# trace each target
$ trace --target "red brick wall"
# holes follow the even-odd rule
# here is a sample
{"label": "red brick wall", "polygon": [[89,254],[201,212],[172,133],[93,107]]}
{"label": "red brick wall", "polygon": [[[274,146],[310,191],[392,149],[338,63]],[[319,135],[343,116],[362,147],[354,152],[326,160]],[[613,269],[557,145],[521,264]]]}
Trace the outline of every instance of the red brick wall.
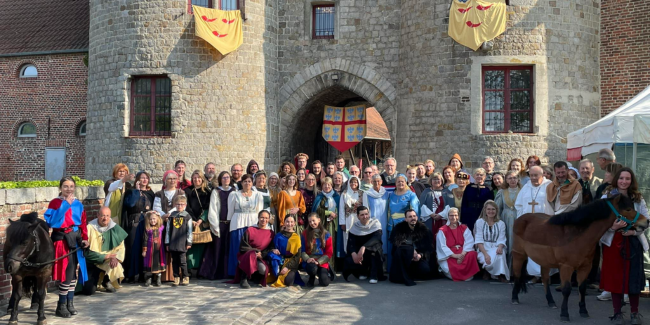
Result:
{"label": "red brick wall", "polygon": [[[50,202],[36,202],[34,203],[18,204],[14,205],[10,204],[0,205],[0,244],[0,273],[0,305],[3,305],[7,303],[11,295],[11,276],[5,273],[4,268],[4,261],[2,260],[4,243],[6,234],[6,228],[9,224],[9,219],[14,219],[19,217],[25,213],[29,213],[33,211],[37,211],[42,219],[49,203]],[[104,204],[104,199],[86,199],[82,201],[85,209],[88,221],[95,219],[100,207]]]}
{"label": "red brick wall", "polygon": [[[9,57],[0,57],[0,129],[4,130],[0,134],[0,180],[35,180],[44,179],[45,171],[45,147],[66,147],[66,174],[84,177],[85,145],[85,137],[77,137],[77,128],[80,122],[85,120],[87,103],[87,68],[83,62],[84,53],[35,56]],[[19,125],[29,120],[37,126],[37,138],[18,138],[17,133]],[[20,68],[27,63],[34,64],[38,71],[38,78],[19,78]]]}
{"label": "red brick wall", "polygon": [[648,1],[630,0],[603,0],[601,12],[601,35],[600,58],[601,84],[601,115],[604,116],[620,106],[650,85],[650,15],[648,11]]}

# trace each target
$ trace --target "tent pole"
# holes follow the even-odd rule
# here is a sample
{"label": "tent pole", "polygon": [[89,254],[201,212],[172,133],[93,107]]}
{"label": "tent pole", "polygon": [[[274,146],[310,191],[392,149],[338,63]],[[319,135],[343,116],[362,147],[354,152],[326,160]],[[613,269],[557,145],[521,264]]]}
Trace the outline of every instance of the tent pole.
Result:
{"label": "tent pole", "polygon": [[632,165],[632,169],[636,174],[636,170],[637,154],[637,144],[635,141],[633,144],[633,150]]}

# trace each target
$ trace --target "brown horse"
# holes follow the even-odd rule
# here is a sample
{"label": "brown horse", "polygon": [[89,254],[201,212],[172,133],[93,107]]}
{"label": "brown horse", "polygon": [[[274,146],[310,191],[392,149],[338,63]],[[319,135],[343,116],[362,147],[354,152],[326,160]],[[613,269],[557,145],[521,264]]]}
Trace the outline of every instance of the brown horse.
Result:
{"label": "brown horse", "polygon": [[[549,307],[556,308],[549,286],[549,272],[551,268],[558,268],[560,272],[563,301],[561,309],[561,321],[569,321],[569,315],[567,307],[568,299],[571,292],[571,276],[576,270],[580,296],[580,316],[589,317],[585,304],[586,280],[591,268],[596,246],[602,236],[612,225],[619,214],[629,220],[634,220],[637,213],[634,209],[633,202],[627,196],[617,195],[612,198],[599,200],[572,211],[556,215],[551,217],[545,214],[524,214],[515,221],[513,229],[514,235],[513,255],[514,285],[512,293],[512,304],[519,304],[518,293],[527,291],[524,274],[528,256],[541,266],[541,273],[547,300]],[[638,231],[648,228],[648,219],[644,216],[639,216],[634,225]],[[609,201],[617,212],[608,206]]]}

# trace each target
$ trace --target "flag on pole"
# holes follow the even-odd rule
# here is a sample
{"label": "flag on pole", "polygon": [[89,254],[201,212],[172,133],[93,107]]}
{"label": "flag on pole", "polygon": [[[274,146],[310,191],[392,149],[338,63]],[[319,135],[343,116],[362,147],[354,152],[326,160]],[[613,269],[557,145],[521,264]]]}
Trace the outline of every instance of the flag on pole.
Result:
{"label": "flag on pole", "polygon": [[226,11],[207,8],[199,6],[192,6],[195,18],[195,34],[209,43],[223,55],[227,54],[237,49],[243,42],[243,26],[240,11],[238,10]]}
{"label": "flag on pole", "polygon": [[349,107],[339,107],[325,106],[323,121],[322,135],[325,140],[339,151],[343,152],[353,147],[364,139],[366,132],[366,122],[365,105]]}
{"label": "flag on pole", "polygon": [[449,17],[448,35],[457,42],[476,51],[484,42],[494,39],[505,31],[507,18],[506,17],[506,5],[505,0],[452,0]]}

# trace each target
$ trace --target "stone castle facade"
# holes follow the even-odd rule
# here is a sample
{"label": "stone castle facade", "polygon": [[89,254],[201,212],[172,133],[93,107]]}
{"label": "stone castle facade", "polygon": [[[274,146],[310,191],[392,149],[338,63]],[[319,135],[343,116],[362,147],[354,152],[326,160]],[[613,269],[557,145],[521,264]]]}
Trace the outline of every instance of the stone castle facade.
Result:
{"label": "stone castle facade", "polygon": [[[211,160],[222,170],[237,162],[244,164],[253,158],[267,169],[275,169],[283,161],[302,151],[314,156],[314,143],[321,134],[322,105],[344,105],[364,102],[376,108],[386,122],[400,170],[408,163],[432,158],[441,167],[457,151],[468,167],[477,167],[484,156],[493,155],[500,170],[511,158],[538,155],[545,161],[566,159],[565,135],[600,118],[599,26],[601,14],[600,1],[510,0],[507,12],[508,24],[506,32],[494,40],[492,48],[475,52],[453,41],[447,34],[450,0],[249,0],[245,0],[244,44],[237,50],[224,56],[194,34],[194,17],[188,10],[188,0],[91,0],[87,123],[86,178],[108,178],[112,165],[124,161],[134,170],[149,170],[157,180],[178,158],[186,161],[189,170],[200,168]],[[486,66],[530,66],[533,70],[533,133],[487,133],[483,131],[482,72]],[[147,75],[167,76],[171,81],[171,134],[167,136],[135,136],[131,134],[132,79]],[[335,5],[335,35],[333,39],[312,39],[312,6],[325,3]]]}

